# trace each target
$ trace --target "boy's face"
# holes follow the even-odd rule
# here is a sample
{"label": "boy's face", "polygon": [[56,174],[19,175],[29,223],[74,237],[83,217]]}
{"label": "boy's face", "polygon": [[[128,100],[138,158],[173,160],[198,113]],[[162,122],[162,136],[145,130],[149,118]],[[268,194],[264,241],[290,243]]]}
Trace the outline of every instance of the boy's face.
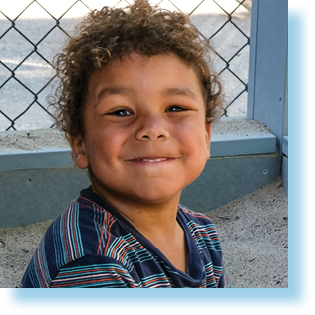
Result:
{"label": "boy's face", "polygon": [[196,179],[202,171],[209,156],[210,134],[210,124],[205,124],[205,106],[198,77],[192,68],[187,66],[182,60],[171,54],[143,57],[135,53],[120,60],[115,60],[108,66],[91,74],[88,84],[87,99],[84,110],[84,137],[71,137],[70,140],[78,168],[90,167],[92,171],[91,179],[94,189],[100,194],[115,205],[115,199],[144,204],[153,204],[169,200],[171,198],[179,198],[182,189]]}

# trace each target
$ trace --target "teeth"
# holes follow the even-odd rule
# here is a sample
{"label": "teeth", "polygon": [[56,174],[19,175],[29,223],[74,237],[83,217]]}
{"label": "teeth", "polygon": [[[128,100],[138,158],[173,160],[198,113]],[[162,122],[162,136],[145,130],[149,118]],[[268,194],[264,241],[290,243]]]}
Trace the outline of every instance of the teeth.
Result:
{"label": "teeth", "polygon": [[149,162],[158,162],[166,160],[166,158],[158,158],[156,159],[143,159],[140,161]]}

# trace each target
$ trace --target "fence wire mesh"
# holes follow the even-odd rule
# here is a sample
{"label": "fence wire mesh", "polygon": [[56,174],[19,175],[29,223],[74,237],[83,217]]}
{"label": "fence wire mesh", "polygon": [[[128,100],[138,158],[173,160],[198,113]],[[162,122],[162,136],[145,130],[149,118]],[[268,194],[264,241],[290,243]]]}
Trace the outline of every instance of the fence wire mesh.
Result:
{"label": "fence wire mesh", "polygon": [[[51,112],[46,99],[48,95],[52,94],[58,83],[58,79],[54,73],[52,62],[54,56],[61,48],[66,38],[72,36],[74,29],[84,14],[94,9],[99,9],[106,5],[114,7],[124,7],[131,1],[121,0],[64,0],[60,1],[40,0],[16,0],[7,4],[2,1],[0,5],[0,130],[18,130],[48,128],[54,126]],[[164,8],[181,11],[189,14],[192,21],[199,31],[201,36],[209,40],[215,51],[213,58],[213,63],[221,78],[223,84],[225,97],[225,116],[246,116],[248,74],[250,21],[251,0],[197,0],[193,1],[171,0],[156,0],[150,2]]]}

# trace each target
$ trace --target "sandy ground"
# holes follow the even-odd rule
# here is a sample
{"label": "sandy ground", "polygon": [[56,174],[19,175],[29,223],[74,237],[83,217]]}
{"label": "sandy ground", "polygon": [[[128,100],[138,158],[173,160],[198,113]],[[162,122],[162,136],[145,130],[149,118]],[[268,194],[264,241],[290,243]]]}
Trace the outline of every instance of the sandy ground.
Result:
{"label": "sandy ground", "polygon": [[283,190],[280,177],[266,186],[254,192],[237,199],[218,209],[207,213],[214,223],[216,224],[224,256],[225,267],[230,277],[231,286],[235,288],[284,288],[288,287],[288,199]]}
{"label": "sandy ground", "polygon": [[[225,266],[229,275],[232,287],[237,288],[283,288],[288,287],[288,201],[281,186],[280,178],[255,192],[242,197],[216,210],[207,213],[217,227],[223,249]],[[5,229],[0,229],[0,288],[13,288],[18,287],[21,279],[31,257],[51,221],[48,221],[21,227]]]}

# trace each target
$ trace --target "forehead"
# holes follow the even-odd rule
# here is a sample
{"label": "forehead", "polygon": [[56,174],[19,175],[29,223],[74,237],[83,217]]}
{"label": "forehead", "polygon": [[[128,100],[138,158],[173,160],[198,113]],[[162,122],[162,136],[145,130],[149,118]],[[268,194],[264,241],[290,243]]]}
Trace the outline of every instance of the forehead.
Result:
{"label": "forehead", "polygon": [[180,89],[188,91],[191,90],[196,94],[202,94],[202,87],[199,77],[194,69],[194,67],[190,66],[181,59],[173,54],[157,55],[149,57],[133,53],[122,58],[113,60],[107,65],[101,69],[96,70],[92,73],[88,82],[88,95],[99,94],[101,90],[108,86],[122,89],[127,88],[148,93],[148,89],[153,90],[160,90],[168,88]]}

